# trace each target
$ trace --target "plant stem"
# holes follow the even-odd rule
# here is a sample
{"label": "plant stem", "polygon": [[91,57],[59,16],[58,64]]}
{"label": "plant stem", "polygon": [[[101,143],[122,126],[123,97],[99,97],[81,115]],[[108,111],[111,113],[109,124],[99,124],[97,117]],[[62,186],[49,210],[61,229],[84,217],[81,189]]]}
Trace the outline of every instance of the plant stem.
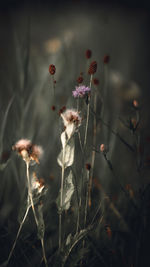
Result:
{"label": "plant stem", "polygon": [[[90,95],[88,98],[87,112],[86,123],[85,131],[84,142],[84,149],[85,149],[87,138],[87,134],[89,119],[90,105]],[[90,89],[91,87],[92,79],[93,75],[91,75],[90,80]]]}
{"label": "plant stem", "polygon": [[[95,157],[96,151],[92,150],[91,168],[91,170],[89,180],[89,186],[88,191],[89,189],[88,198],[89,198],[88,201],[89,207],[91,207],[91,194],[92,184],[93,172],[95,160]],[[93,130],[93,147],[96,147],[96,134],[97,128],[96,130],[97,125],[96,121],[96,117],[94,115]],[[94,99],[94,111],[96,114],[97,100],[97,92],[95,92]]]}
{"label": "plant stem", "polygon": [[34,216],[37,227],[38,227],[38,220],[36,214],[34,205],[33,200],[31,187],[30,183],[29,174],[29,162],[26,161],[26,173],[28,185],[28,193],[31,204],[32,209]]}
{"label": "plant stem", "polygon": [[61,183],[61,189],[60,202],[60,206],[59,221],[59,251],[61,250],[62,242],[62,213],[63,197],[63,192],[64,176],[64,169],[65,171],[64,163],[65,147],[63,149],[63,161],[62,168]]}
{"label": "plant stem", "polygon": [[28,214],[29,210],[30,207],[28,206],[22,221],[19,228],[17,233],[16,238],[13,245],[8,257],[7,261],[7,265],[8,264],[12,255],[17,242],[17,240],[18,238],[24,223]]}
{"label": "plant stem", "polygon": [[48,267],[48,265],[46,257],[44,244],[44,240],[45,239],[41,238],[41,242],[42,248],[43,257],[45,264],[46,267]]}

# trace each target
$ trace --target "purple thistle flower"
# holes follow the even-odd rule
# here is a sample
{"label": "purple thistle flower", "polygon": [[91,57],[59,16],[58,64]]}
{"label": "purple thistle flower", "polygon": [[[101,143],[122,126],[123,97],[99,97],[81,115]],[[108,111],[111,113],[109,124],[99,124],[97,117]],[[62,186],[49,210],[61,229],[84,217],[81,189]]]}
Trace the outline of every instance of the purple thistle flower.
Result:
{"label": "purple thistle flower", "polygon": [[84,85],[80,86],[77,87],[76,85],[76,90],[72,91],[72,93],[74,97],[75,98],[79,97],[82,98],[88,93],[91,91],[91,88],[87,87]]}

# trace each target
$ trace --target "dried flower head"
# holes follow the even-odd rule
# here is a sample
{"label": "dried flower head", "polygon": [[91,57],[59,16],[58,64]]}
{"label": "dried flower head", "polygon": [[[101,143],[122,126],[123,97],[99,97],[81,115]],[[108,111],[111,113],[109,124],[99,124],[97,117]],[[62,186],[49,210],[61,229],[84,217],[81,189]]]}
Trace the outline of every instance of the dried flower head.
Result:
{"label": "dried flower head", "polygon": [[78,111],[77,111],[73,109],[67,109],[66,111],[61,114],[62,119],[63,119],[64,125],[66,128],[69,124],[73,124],[77,127],[80,126],[81,122],[81,118]]}
{"label": "dried flower head", "polygon": [[31,183],[31,187],[32,191],[35,191],[36,189],[37,193],[42,193],[42,192],[45,187],[45,183],[43,178],[38,179],[35,172],[33,172]]}
{"label": "dried flower head", "polygon": [[26,139],[22,139],[17,142],[16,143],[12,148],[13,150],[18,152],[26,162],[35,161],[37,163],[39,163],[39,159],[42,155],[43,154],[43,150],[40,146],[34,145],[32,144],[30,140]]}
{"label": "dried flower head", "polygon": [[110,56],[106,54],[106,56],[105,54],[103,60],[104,64],[108,64],[110,60]]}
{"label": "dried flower head", "polygon": [[91,89],[92,88],[87,87],[84,85],[82,86],[76,87],[76,90],[72,91],[73,96],[76,98],[80,97],[81,98],[82,98],[89,93],[90,93]]}
{"label": "dried flower head", "polygon": [[91,63],[89,67],[88,73],[91,75],[95,73],[96,73],[97,69],[97,63],[98,62],[95,61],[91,62]]}
{"label": "dried flower head", "polygon": [[51,64],[50,66],[49,64],[49,71],[51,75],[54,75],[56,71],[55,65]]}
{"label": "dried flower head", "polygon": [[83,77],[81,76],[79,76],[77,80],[77,81],[79,84],[83,82]]}
{"label": "dried flower head", "polygon": [[103,144],[100,145],[100,150],[101,152],[105,152],[106,150],[105,145]]}
{"label": "dried flower head", "polygon": [[87,59],[91,58],[92,54],[92,52],[89,48],[87,51],[86,49],[85,55]]}

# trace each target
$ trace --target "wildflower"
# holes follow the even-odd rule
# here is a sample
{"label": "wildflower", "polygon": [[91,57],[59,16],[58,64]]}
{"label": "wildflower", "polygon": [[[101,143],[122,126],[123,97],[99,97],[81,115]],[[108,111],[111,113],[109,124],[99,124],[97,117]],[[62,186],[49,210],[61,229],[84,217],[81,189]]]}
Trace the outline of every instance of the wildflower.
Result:
{"label": "wildflower", "polygon": [[97,63],[98,62],[95,61],[91,62],[91,63],[89,67],[88,73],[91,75],[95,73],[96,73],[97,69]]}
{"label": "wildflower", "polygon": [[49,71],[51,75],[54,75],[56,71],[55,65],[51,64],[50,66],[49,64]]}
{"label": "wildflower", "polygon": [[40,146],[34,145],[32,144],[30,140],[26,139],[22,139],[17,142],[16,143],[12,148],[12,149],[16,151],[22,156],[23,160],[25,160],[27,162],[36,161],[34,162],[39,163],[39,159],[42,155],[43,154],[43,150]]}
{"label": "wildflower", "polygon": [[72,91],[72,93],[74,97],[75,98],[79,97],[82,98],[88,93],[91,91],[91,88],[87,87],[84,85],[82,86],[76,87],[76,90]]}
{"label": "wildflower", "polygon": [[106,54],[105,56],[104,54],[103,62],[104,64],[108,64],[110,60],[110,56]]}
{"label": "wildflower", "polygon": [[81,118],[78,111],[77,111],[73,109],[67,109],[65,112],[61,113],[61,117],[62,117],[65,128],[65,131],[68,137],[69,140],[71,137],[77,129],[81,124]]}
{"label": "wildflower", "polygon": [[91,58],[92,54],[92,52],[89,48],[87,51],[86,49],[85,55],[87,59]]}
{"label": "wildflower", "polygon": [[81,76],[79,76],[77,80],[77,81],[79,84],[83,82],[83,77]]}

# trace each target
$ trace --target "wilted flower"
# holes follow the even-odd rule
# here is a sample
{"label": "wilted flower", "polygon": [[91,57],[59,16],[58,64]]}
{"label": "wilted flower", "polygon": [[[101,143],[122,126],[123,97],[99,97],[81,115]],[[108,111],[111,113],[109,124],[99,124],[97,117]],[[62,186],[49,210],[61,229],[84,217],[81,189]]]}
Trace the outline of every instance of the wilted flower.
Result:
{"label": "wilted flower", "polygon": [[39,146],[32,144],[30,140],[26,139],[21,139],[11,148],[14,150],[18,152],[26,162],[35,161],[37,163],[39,163],[39,159],[42,155],[43,153],[43,149]]}
{"label": "wilted flower", "polygon": [[82,86],[76,87],[76,90],[72,91],[72,93],[75,98],[79,97],[82,98],[91,91],[91,88],[87,87],[84,85]]}
{"label": "wilted flower", "polygon": [[79,112],[73,109],[67,109],[65,112],[61,113],[61,116],[63,120],[64,125],[66,129],[65,130],[68,136],[68,138],[70,138],[76,130],[81,124],[81,120],[82,120],[79,114]]}

